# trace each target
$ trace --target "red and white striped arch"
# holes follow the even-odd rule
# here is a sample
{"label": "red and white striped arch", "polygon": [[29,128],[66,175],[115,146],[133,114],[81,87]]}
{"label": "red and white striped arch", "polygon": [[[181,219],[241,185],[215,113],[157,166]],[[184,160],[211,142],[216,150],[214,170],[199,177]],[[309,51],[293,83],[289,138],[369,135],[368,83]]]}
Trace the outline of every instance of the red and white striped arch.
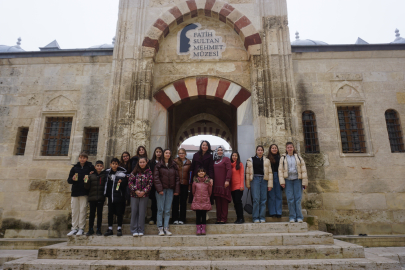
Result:
{"label": "red and white striped arch", "polygon": [[155,94],[153,97],[167,109],[171,108],[174,105],[181,102],[196,98],[208,98],[220,100],[237,108],[251,96],[250,92],[241,86],[230,81],[223,79],[212,77],[193,77],[190,78],[179,80],[167,86]]}

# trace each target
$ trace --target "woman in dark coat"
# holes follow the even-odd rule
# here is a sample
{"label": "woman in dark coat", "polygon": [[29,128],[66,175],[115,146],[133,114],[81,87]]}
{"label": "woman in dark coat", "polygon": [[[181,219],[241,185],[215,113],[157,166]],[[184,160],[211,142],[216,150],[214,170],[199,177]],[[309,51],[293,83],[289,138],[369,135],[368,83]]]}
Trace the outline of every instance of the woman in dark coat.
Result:
{"label": "woman in dark coat", "polygon": [[217,220],[216,224],[224,224],[227,222],[228,210],[228,204],[232,201],[230,184],[232,177],[232,167],[230,159],[224,156],[224,146],[220,146],[215,150],[214,159],[214,182],[213,195],[215,199],[216,206]]}
{"label": "woman in dark coat", "polygon": [[[199,151],[193,155],[192,163],[190,168],[190,172],[192,172],[192,174],[190,178],[190,184],[192,184],[192,181],[193,177],[198,175],[198,170],[200,167],[204,168],[207,173],[209,178],[214,179],[214,162],[211,147],[209,142],[205,140],[201,142]],[[193,196],[194,195],[190,194],[189,198],[189,202],[190,204],[193,200]],[[213,185],[213,181],[211,179],[211,185]],[[213,204],[213,202],[211,199],[211,203]]]}

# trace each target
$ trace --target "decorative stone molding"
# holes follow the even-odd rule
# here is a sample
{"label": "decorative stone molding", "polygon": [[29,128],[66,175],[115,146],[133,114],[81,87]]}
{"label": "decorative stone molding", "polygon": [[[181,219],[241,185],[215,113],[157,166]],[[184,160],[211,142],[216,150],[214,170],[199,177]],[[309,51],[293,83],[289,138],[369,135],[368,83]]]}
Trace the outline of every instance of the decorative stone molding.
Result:
{"label": "decorative stone molding", "polygon": [[353,101],[364,101],[365,99],[364,94],[361,88],[361,84],[357,82],[354,82],[345,81],[341,82],[336,82],[333,88],[332,89],[332,97],[334,102]]}
{"label": "decorative stone molding", "polygon": [[252,95],[250,92],[241,86],[228,80],[211,77],[192,77],[177,81],[165,87],[154,95],[154,98],[167,109],[169,109],[177,103],[191,99],[198,98],[208,98],[220,100],[237,108]]}
{"label": "decorative stone molding", "polygon": [[160,16],[146,34],[142,44],[143,57],[153,57],[159,50],[159,45],[164,38],[178,25],[192,18],[200,16],[211,17],[217,19],[233,28],[234,30],[241,38],[247,51],[252,55],[260,55],[262,41],[260,35],[248,18],[232,6],[222,1],[208,0],[188,0],[183,2],[167,11]]}

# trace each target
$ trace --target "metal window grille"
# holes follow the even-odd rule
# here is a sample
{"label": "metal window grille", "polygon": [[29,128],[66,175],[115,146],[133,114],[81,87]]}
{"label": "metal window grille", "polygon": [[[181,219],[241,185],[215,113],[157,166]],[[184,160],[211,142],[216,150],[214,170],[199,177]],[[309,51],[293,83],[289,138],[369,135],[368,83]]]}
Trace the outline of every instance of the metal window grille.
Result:
{"label": "metal window grille", "polygon": [[318,153],[320,152],[319,145],[317,129],[315,114],[311,111],[307,111],[303,112],[302,116],[304,135],[305,149],[305,153]]}
{"label": "metal window grille", "polygon": [[82,149],[90,155],[97,155],[97,148],[98,142],[99,128],[85,128],[84,133],[85,134],[84,139],[84,149]]}
{"label": "metal window grille", "polygon": [[385,115],[386,122],[389,138],[392,153],[399,152],[405,152],[402,134],[401,126],[399,120],[398,113],[394,110],[386,110]]}
{"label": "metal window grille", "polygon": [[18,145],[16,151],[16,155],[24,155],[25,153],[26,144],[28,135],[29,128],[19,128],[18,133]]}
{"label": "metal window grille", "polygon": [[44,156],[67,156],[69,151],[70,137],[71,133],[72,121],[72,117],[47,117],[46,119],[44,135],[43,141],[42,154]]}
{"label": "metal window grille", "polygon": [[361,111],[359,106],[353,106],[349,107],[347,106],[343,107],[338,107],[338,115],[342,146],[343,153],[364,153],[367,151],[366,147],[366,143],[363,125],[362,120]]}

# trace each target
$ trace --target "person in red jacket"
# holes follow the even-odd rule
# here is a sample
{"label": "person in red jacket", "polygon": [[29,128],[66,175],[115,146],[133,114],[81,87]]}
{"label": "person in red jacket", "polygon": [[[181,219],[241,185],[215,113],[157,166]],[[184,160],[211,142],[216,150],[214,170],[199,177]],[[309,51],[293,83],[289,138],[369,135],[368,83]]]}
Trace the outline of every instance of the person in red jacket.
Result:
{"label": "person in red jacket", "polygon": [[212,187],[210,183],[210,179],[206,173],[205,169],[202,167],[198,169],[197,174],[193,179],[193,184],[192,188],[193,200],[191,207],[192,210],[196,211],[196,235],[206,235],[206,215],[207,211],[212,210],[211,202],[210,201],[210,197],[212,193]]}
{"label": "person in red jacket", "polygon": [[231,156],[232,173],[231,188],[231,192],[232,198],[237,216],[235,224],[240,224],[244,223],[243,206],[242,202],[242,198],[244,190],[244,167],[240,160],[240,156],[238,152],[233,152]]}

